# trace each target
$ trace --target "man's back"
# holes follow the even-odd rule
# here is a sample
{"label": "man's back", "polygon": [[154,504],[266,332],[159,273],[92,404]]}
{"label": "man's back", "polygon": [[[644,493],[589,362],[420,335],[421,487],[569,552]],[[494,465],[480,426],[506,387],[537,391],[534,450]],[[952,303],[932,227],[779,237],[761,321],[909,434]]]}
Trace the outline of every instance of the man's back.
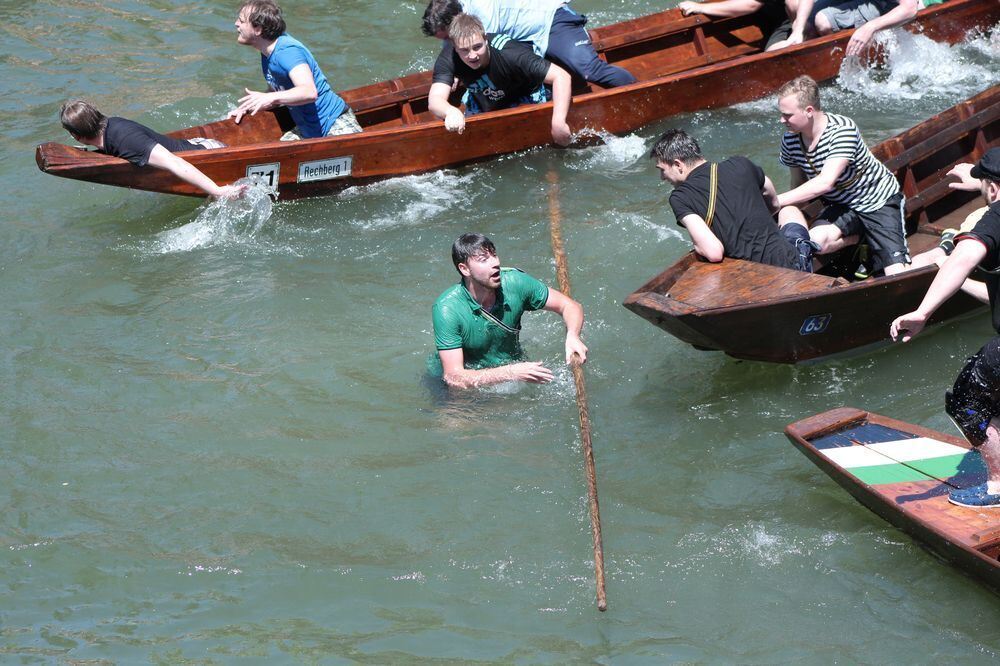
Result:
{"label": "man's back", "polygon": [[[781,235],[778,227],[762,195],[765,175],[759,167],[745,157],[733,156],[719,163],[716,201],[711,226],[712,233],[722,242],[725,256],[795,269],[799,253]],[[693,169],[685,181],[676,187],[669,200],[679,224],[686,215],[694,214],[706,221],[709,207],[711,164],[707,162]]]}

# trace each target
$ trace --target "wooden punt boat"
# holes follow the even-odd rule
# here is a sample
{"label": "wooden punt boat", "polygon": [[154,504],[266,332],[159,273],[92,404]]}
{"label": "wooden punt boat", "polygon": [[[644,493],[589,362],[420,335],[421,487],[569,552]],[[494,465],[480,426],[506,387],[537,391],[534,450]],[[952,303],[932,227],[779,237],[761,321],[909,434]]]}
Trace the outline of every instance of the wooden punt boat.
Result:
{"label": "wooden punt boat", "polygon": [[[699,260],[692,251],[627,297],[624,306],[685,342],[705,350],[720,350],[737,358],[784,363],[814,360],[889,341],[889,325],[896,316],[916,309],[937,272],[936,266],[927,266],[891,276],[851,282],[858,261],[848,262],[855,250],[847,248],[844,259],[814,274],[732,259],[713,264]],[[983,205],[978,194],[949,189],[946,174],[956,163],[977,161],[989,147],[1000,145],[1000,86],[995,86],[874,147],[873,151],[897,176],[905,194],[908,241],[912,255],[937,246],[942,230],[958,227],[967,215]],[[934,324],[971,311],[982,305],[961,291],[944,304],[930,322]]]}
{"label": "wooden punt boat", "polygon": [[890,523],[923,542],[942,557],[1000,590],[1000,511],[960,507],[947,502],[950,490],[977,485],[985,481],[986,469],[979,456],[965,440],[854,408],[845,407],[828,411],[788,425],[784,431],[794,445],[859,502]]}
{"label": "wooden punt boat", "polygon": [[[462,136],[451,134],[426,109],[431,73],[423,72],[342,92],[365,130],[360,134],[282,143],[276,140],[290,124],[286,113],[261,113],[238,124],[226,120],[171,132],[181,138],[200,136],[220,140],[230,147],[223,149],[182,154],[216,182],[227,183],[255,173],[277,187],[283,199],[332,193],[349,186],[483,160],[550,142],[551,104],[525,106],[471,117]],[[578,132],[586,128],[622,134],[676,113],[722,106],[762,97],[795,74],[808,73],[820,81],[837,75],[845,46],[853,30],[837,33],[774,53],[761,53],[766,36],[753,17],[712,21],[703,16],[684,17],[674,9],[592,30],[595,46],[606,60],[629,69],[640,81],[615,89],[588,88],[577,92],[569,117],[570,128]],[[58,176],[158,192],[200,196],[200,192],[166,172],[155,169],[138,169],[123,160],[51,142],[38,145],[35,160],[42,171]],[[992,0],[951,0],[924,10],[906,27],[940,41],[959,42],[973,29],[985,29],[1000,21],[1000,4]]]}

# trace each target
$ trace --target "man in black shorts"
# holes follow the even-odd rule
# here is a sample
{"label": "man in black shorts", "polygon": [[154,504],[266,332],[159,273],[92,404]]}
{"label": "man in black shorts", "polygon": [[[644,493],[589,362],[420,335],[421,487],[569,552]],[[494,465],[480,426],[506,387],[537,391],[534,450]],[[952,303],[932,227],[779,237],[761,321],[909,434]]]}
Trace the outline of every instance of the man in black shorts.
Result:
{"label": "man in black shorts", "polygon": [[693,240],[695,252],[711,262],[719,262],[726,256],[785,268],[812,272],[812,254],[817,247],[810,242],[808,228],[800,211],[794,207],[786,207],[779,212],[777,225],[774,219],[776,193],[773,184],[760,167],[744,157],[733,156],[717,164],[706,162],[695,139],[680,130],[668,130],[655,144],[650,157],[655,159],[662,179],[674,185],[669,201],[679,225],[685,227]]}
{"label": "man in black shorts", "polygon": [[910,262],[905,233],[903,196],[896,178],[868,149],[856,124],[851,118],[821,110],[818,82],[804,74],[784,84],[777,92],[779,113],[787,130],[781,139],[780,162],[790,168],[792,189],[778,196],[779,206],[804,205],[818,196],[826,206],[810,228],[811,239],[820,245],[822,254],[834,252],[854,243],[863,235],[874,256],[873,270],[889,275],[904,271]]}
{"label": "man in black shorts", "polygon": [[86,145],[96,147],[99,152],[122,158],[139,167],[151,166],[166,170],[209,195],[218,198],[238,198],[246,188],[231,185],[219,186],[196,167],[173,153],[178,152],[224,147],[223,143],[210,139],[198,138],[186,140],[169,137],[158,133],[136,122],[118,117],[107,117],[85,100],[73,100],[62,105],[60,117],[63,127],[78,141]]}
{"label": "man in black shorts", "polygon": [[[551,128],[553,140],[560,145],[568,145],[573,137],[566,120],[571,100],[571,78],[566,71],[536,55],[529,44],[515,41],[502,34],[486,34],[478,18],[468,14],[460,14],[453,19],[449,28],[449,39],[436,61],[428,101],[429,110],[444,121],[447,130],[461,133],[465,126],[465,117],[483,112],[509,108],[526,103],[543,103],[548,101],[545,84],[551,85],[553,106]],[[448,101],[456,78],[467,88],[463,100],[466,108],[465,113]]]}
{"label": "man in black shorts", "polygon": [[[988,205],[988,210],[971,231],[960,233],[956,238],[955,248],[940,269],[917,310],[900,316],[892,322],[890,332],[893,340],[901,339],[905,342],[922,331],[928,320],[938,308],[960,289],[972,271],[979,267],[985,275],[986,299],[991,308],[993,328],[1000,334],[1000,147],[990,148],[976,166],[969,164],[960,165],[948,173],[959,177],[960,183],[951,184],[953,188],[974,191],[978,189]],[[952,491],[948,499],[953,503],[978,508],[1000,508],[1000,337],[994,337],[968,360],[952,388],[945,396],[946,411],[972,445],[977,447],[987,468],[987,482],[974,487]]]}

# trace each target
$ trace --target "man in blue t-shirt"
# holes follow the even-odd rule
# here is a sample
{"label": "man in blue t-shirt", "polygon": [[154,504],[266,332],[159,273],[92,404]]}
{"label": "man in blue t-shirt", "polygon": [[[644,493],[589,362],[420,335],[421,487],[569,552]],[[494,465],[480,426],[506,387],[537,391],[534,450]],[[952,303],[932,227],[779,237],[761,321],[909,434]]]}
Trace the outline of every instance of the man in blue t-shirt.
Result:
{"label": "man in blue t-shirt", "polygon": [[246,113],[251,115],[283,105],[287,107],[297,126],[280,138],[284,141],[355,133],[362,131],[353,113],[343,100],[331,89],[327,80],[311,53],[302,43],[285,33],[286,25],[279,7],[271,0],[247,0],[241,6],[235,23],[238,43],[254,47],[261,52],[262,71],[269,86],[269,92],[261,92],[245,89],[247,94],[239,100],[239,106],[228,113],[238,124]]}

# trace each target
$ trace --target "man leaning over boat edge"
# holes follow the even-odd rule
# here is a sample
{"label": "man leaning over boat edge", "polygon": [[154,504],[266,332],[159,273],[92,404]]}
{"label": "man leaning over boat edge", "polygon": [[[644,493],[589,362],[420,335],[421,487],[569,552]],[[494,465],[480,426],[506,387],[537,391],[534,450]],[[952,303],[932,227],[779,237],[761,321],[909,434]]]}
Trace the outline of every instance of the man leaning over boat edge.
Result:
{"label": "man leaning over boat edge", "polygon": [[[1000,147],[990,148],[974,168],[971,164],[958,165],[950,173],[961,180],[951,187],[973,191],[978,189],[989,208],[972,230],[957,235],[954,250],[942,265],[917,309],[896,318],[891,324],[890,333],[893,340],[908,341],[921,332],[934,312],[967,283],[968,276],[979,266],[985,274],[986,290],[968,290],[971,294],[990,304],[993,328],[1000,334]],[[988,342],[969,359],[945,398],[946,411],[972,445],[977,447],[988,470],[987,484],[952,491],[948,499],[953,503],[978,508],[1000,508],[1000,335]]]}
{"label": "man leaning over boat edge", "polygon": [[605,62],[596,52],[586,29],[587,18],[571,10],[566,2],[557,0],[431,0],[423,14],[422,31],[427,36],[446,40],[451,22],[459,13],[466,13],[477,17],[483,23],[485,32],[505,34],[516,40],[532,43],[536,53],[565,69],[571,76],[609,88],[635,83],[635,77],[625,69]]}
{"label": "man leaning over boat edge", "polygon": [[[742,156],[734,156],[714,165],[706,161],[696,140],[681,130],[666,131],[653,147],[650,157],[655,160],[661,178],[674,186],[669,202],[678,224],[686,229],[693,240],[695,252],[711,262],[720,262],[725,256],[808,272],[812,271],[812,254],[817,247],[810,242],[808,227],[800,211],[792,205],[778,211],[774,185],[759,166]],[[778,212],[778,221],[776,225],[773,215]]]}
{"label": "man leaning over boat edge", "polygon": [[216,198],[233,198],[241,196],[245,190],[244,186],[228,185],[220,186],[196,167],[173,152],[209,149],[225,147],[221,142],[206,138],[178,139],[160,134],[139,123],[119,117],[107,117],[92,105],[84,100],[72,100],[63,104],[60,113],[60,122],[74,139],[86,145],[94,147],[100,152],[124,159],[141,168],[150,166],[168,171],[178,178]]}
{"label": "man leaning over boat edge", "polygon": [[449,386],[457,388],[472,388],[512,381],[547,383],[553,380],[553,372],[539,362],[524,361],[519,339],[521,317],[524,312],[542,309],[560,314],[566,327],[565,354],[567,365],[575,360],[586,362],[588,349],[579,336],[585,319],[582,308],[578,302],[516,268],[501,268],[495,246],[490,239],[480,233],[465,233],[452,245],[452,260],[462,280],[444,291],[434,304],[432,310],[435,344],[441,364],[442,377]]}
{"label": "man leaning over boat edge", "polygon": [[228,113],[238,124],[245,114],[255,115],[258,111],[287,106],[296,127],[279,138],[283,141],[358,133],[362,131],[353,113],[341,97],[334,93],[312,54],[303,44],[286,33],[286,26],[280,7],[271,0],[247,0],[240,5],[235,23],[238,43],[252,47],[261,52],[262,71],[269,88],[267,92],[253,91],[245,87],[246,95],[239,99],[239,106]]}
{"label": "man leaning over boat edge", "polygon": [[[568,73],[534,53],[528,44],[516,41],[503,34],[487,34],[478,18],[467,14],[460,14],[453,19],[449,28],[450,47],[443,48],[435,63],[432,83],[428,98],[428,108],[437,117],[444,120],[447,130],[462,133],[465,127],[465,117],[482,112],[510,108],[523,104],[543,103],[548,100],[545,84],[551,85],[553,106],[551,124],[552,137],[557,144],[565,146],[572,142],[572,134],[566,120],[572,96],[571,79]],[[449,98],[456,78],[467,88],[464,96],[465,112],[450,103]]]}

